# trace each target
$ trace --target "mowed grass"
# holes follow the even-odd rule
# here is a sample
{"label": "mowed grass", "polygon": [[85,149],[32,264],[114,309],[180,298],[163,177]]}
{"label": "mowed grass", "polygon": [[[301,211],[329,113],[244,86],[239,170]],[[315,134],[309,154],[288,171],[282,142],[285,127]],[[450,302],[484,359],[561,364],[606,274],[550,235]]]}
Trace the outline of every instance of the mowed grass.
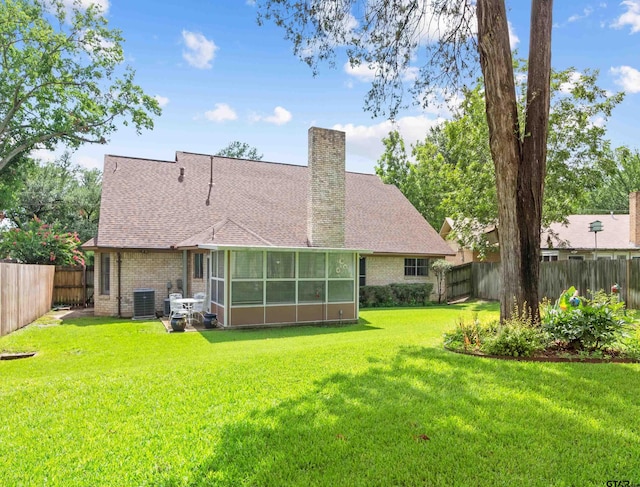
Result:
{"label": "mowed grass", "polygon": [[338,327],[306,327],[265,330],[167,334],[159,322],[135,322],[113,319],[68,320],[57,326],[31,326],[0,340],[0,350],[38,350],[34,358],[0,362],[0,485],[13,486],[184,486],[207,485],[236,486],[370,486],[509,485],[572,486],[605,485],[609,479],[640,483],[640,364],[531,363],[485,359],[454,354],[442,350],[442,333],[463,316],[498,314],[494,303],[458,306],[361,311],[361,324]]}

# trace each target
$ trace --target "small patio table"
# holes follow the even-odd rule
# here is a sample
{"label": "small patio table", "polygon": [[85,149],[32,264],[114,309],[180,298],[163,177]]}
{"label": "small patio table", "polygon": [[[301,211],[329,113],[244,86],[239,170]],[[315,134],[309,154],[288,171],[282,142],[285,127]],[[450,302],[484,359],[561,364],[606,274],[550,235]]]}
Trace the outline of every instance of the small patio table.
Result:
{"label": "small patio table", "polygon": [[204,299],[188,298],[181,298],[175,300],[175,302],[181,304],[187,313],[187,321],[190,326],[191,324],[194,304],[204,302]]}

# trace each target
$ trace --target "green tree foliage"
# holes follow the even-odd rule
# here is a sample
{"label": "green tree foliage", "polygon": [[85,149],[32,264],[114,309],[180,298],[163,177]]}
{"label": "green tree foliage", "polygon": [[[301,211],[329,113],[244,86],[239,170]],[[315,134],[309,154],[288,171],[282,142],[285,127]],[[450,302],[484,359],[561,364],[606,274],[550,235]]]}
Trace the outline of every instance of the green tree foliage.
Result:
{"label": "green tree foliage", "polygon": [[588,198],[584,205],[582,213],[606,213],[611,211],[625,213],[629,211],[629,193],[640,190],[640,154],[637,150],[633,151],[626,147],[620,147],[612,152],[613,168],[605,175],[601,185],[595,190],[589,193]]}
{"label": "green tree foliage", "polygon": [[108,137],[117,127],[116,123],[131,124],[139,131],[153,128],[152,115],[160,115],[160,109],[155,99],[143,93],[142,88],[134,83],[134,71],[121,66],[124,60],[121,35],[118,30],[110,29],[97,6],[83,7],[83,2],[76,0],[70,15],[63,0],[4,0],[0,9],[0,169],[36,148],[53,149],[58,143],[75,149],[83,143],[106,143]]}
{"label": "green tree foliage", "polygon": [[251,147],[248,143],[237,141],[233,141],[224,148],[217,152],[216,155],[241,159],[256,160],[262,160],[264,154],[259,154],[257,148]]}
{"label": "green tree foliage", "polygon": [[0,258],[14,259],[20,263],[33,264],[74,265],[84,265],[84,258],[79,248],[81,242],[77,234],[63,231],[58,224],[48,225],[35,217],[22,228],[15,228],[2,232],[0,240]]}
{"label": "green tree foliage", "polygon": [[37,165],[30,170],[20,192],[11,206],[6,209],[6,216],[19,228],[26,228],[35,216],[47,224],[54,224],[68,232],[76,233],[83,242],[96,235],[98,222],[101,192],[101,172],[96,169],[86,169],[72,164],[69,154],[64,154],[60,159],[54,162]]}
{"label": "green tree foliage", "polygon": [[15,204],[16,199],[23,189],[29,171],[33,169],[38,163],[31,158],[27,157],[19,157],[13,161],[11,165],[6,166],[0,170],[0,212],[11,207]]}
{"label": "green tree foliage", "polygon": [[[481,229],[497,224],[498,214],[494,164],[491,157],[482,84],[480,82],[474,89],[465,91],[463,102],[452,119],[432,129],[423,142],[419,142],[412,150],[413,162],[401,158],[402,173],[396,170],[398,155],[389,149],[391,140],[398,146],[405,146],[399,135],[392,132],[384,141],[386,149],[375,169],[384,181],[396,184],[407,197],[435,228],[440,228],[446,216],[455,220],[454,234],[459,243],[482,253],[491,248]],[[597,73],[586,72],[578,76],[572,68],[552,74],[552,94],[542,221],[544,225],[564,220],[567,215],[578,212],[589,199],[590,191],[596,191],[603,181],[616,179],[608,176],[614,166],[611,159],[608,142],[605,138],[605,123],[614,107],[622,100],[622,94],[608,94],[596,85]],[[632,158],[627,154],[626,161]]]}

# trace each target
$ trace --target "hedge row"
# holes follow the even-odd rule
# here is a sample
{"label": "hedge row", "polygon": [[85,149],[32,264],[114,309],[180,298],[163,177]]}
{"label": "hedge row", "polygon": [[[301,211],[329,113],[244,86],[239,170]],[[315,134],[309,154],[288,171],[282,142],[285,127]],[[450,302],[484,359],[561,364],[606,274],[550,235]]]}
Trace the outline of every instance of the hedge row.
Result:
{"label": "hedge row", "polygon": [[371,307],[387,307],[424,305],[428,303],[433,287],[433,283],[421,283],[417,284],[392,284],[381,286],[361,286],[359,295],[360,307],[364,308]]}

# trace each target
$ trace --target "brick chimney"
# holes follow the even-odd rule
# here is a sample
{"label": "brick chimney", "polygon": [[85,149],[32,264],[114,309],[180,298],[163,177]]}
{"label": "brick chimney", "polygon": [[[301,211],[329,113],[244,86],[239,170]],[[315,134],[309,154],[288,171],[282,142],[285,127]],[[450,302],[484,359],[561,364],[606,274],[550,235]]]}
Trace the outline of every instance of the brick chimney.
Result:
{"label": "brick chimney", "polygon": [[307,233],[310,247],[344,248],[345,244],[345,133],[333,130],[311,127],[308,133],[308,153],[309,183],[307,209]]}
{"label": "brick chimney", "polygon": [[629,194],[629,210],[630,232],[630,242],[638,247],[640,244],[640,192],[633,192]]}

